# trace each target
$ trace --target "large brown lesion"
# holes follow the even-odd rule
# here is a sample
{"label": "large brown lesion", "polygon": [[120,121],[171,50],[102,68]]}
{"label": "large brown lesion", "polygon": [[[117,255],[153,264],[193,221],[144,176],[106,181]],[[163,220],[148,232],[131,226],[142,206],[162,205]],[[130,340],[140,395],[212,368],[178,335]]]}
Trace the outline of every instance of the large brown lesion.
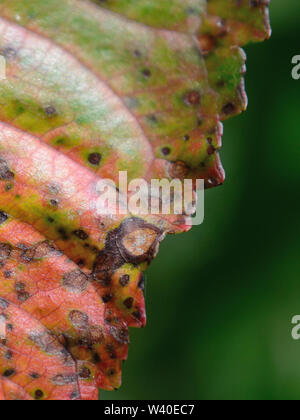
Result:
{"label": "large brown lesion", "polygon": [[72,357],[70,353],[66,349],[62,347],[56,336],[50,331],[33,331],[29,334],[28,339],[37,346],[44,352],[52,356],[58,356],[63,362],[65,366],[72,366],[74,362]]}
{"label": "large brown lesion", "polygon": [[80,270],[78,269],[79,270],[74,270],[65,274],[62,281],[63,287],[67,289],[69,291],[73,293],[81,293],[86,290],[88,286],[89,280],[88,276]]}
{"label": "large brown lesion", "polygon": [[152,224],[148,223],[141,219],[137,218],[131,218],[123,222],[117,230],[115,239],[116,245],[125,262],[135,264],[139,264],[145,262],[150,263],[157,253],[157,248],[164,232]]}
{"label": "large brown lesion", "polygon": [[129,263],[136,265],[145,262],[149,264],[156,255],[158,246],[163,233],[159,228],[138,218],[133,217],[125,220],[119,227],[108,234],[104,250],[100,252],[94,264],[93,273],[95,280],[99,282],[104,286],[109,286],[112,274],[124,264]]}
{"label": "large brown lesion", "polygon": [[129,254],[135,258],[139,258],[142,256],[146,255],[148,251],[152,246],[156,239],[157,233],[151,229],[147,228],[141,228],[129,233],[122,239],[121,243],[123,247]]}

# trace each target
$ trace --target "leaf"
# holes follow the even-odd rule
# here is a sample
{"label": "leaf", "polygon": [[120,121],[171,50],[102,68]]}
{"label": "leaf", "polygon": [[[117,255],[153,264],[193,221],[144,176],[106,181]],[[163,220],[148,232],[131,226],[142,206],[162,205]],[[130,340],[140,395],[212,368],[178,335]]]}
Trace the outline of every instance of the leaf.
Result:
{"label": "leaf", "polygon": [[0,250],[0,278],[1,314],[7,336],[2,339],[0,358],[1,379],[0,399],[98,399],[97,388],[114,389],[121,385],[121,362],[126,359],[128,348],[128,326],[143,327],[146,321],[142,273],[154,257],[165,234],[188,231],[191,226],[190,217],[183,215],[137,217],[125,211],[105,216],[97,215],[97,185],[103,177],[118,181],[118,171],[127,171],[129,179],[176,178],[204,179],[207,188],[222,184],[225,177],[218,152],[221,147],[222,121],[243,111],[247,103],[243,82],[245,56],[240,47],[251,41],[261,41],[270,35],[266,0],[249,1],[243,0],[171,0],[167,2],[148,0],[57,0],[21,2],[17,0],[0,0],[0,49],[7,61],[7,79],[0,83]]}

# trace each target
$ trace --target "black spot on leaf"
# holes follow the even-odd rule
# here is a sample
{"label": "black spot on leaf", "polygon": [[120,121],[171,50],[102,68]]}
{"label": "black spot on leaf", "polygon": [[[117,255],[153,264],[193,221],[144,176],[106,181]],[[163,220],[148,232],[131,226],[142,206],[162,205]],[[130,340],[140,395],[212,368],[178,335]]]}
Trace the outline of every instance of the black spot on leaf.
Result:
{"label": "black spot on leaf", "polygon": [[8,215],[2,211],[0,211],[0,225],[2,224],[8,219]]}
{"label": "black spot on leaf", "polygon": [[44,396],[44,392],[41,390],[36,390],[34,394],[34,398],[37,400],[41,400]]}
{"label": "black spot on leaf", "polygon": [[102,157],[100,153],[91,153],[88,158],[89,163],[95,166],[98,166],[100,164]]}
{"label": "black spot on leaf", "polygon": [[10,377],[12,376],[17,372],[13,369],[8,369],[4,371],[3,376],[6,377]]}
{"label": "black spot on leaf", "polygon": [[83,240],[87,240],[89,237],[89,235],[84,231],[80,229],[78,230],[76,230],[73,232],[75,236],[76,236],[80,239]]}

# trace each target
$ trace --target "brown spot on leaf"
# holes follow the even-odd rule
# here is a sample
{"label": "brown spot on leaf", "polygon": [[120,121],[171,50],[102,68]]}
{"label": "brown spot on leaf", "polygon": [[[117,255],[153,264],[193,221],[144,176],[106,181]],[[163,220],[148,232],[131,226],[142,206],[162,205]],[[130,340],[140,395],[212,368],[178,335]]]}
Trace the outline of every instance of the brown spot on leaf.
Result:
{"label": "brown spot on leaf", "polygon": [[50,105],[48,107],[47,105],[44,109],[45,112],[47,116],[51,117],[56,115],[56,110],[54,106]]}
{"label": "brown spot on leaf", "polygon": [[58,194],[60,190],[60,186],[57,184],[50,184],[48,187],[48,189],[49,193],[54,195]]}
{"label": "brown spot on leaf", "polygon": [[90,369],[86,367],[82,367],[79,373],[79,377],[83,379],[89,379],[91,377],[91,373]]}
{"label": "brown spot on leaf", "polygon": [[210,35],[208,34],[198,35],[198,41],[201,53],[204,55],[206,55],[208,54],[214,49],[215,45],[215,39]]}
{"label": "brown spot on leaf", "polygon": [[109,286],[112,274],[119,268],[127,262],[135,264],[143,262],[151,262],[156,253],[159,242],[163,232],[155,226],[140,219],[135,217],[124,220],[118,228],[108,234],[104,250],[100,252],[94,264],[93,273],[95,280],[104,286]]}
{"label": "brown spot on leaf", "polygon": [[75,230],[74,233],[74,235],[78,237],[79,239],[83,240],[87,240],[89,236],[87,233],[80,229],[79,230]]}
{"label": "brown spot on leaf", "polygon": [[127,253],[134,257],[134,258],[138,258],[145,255],[149,250],[155,241],[157,237],[157,232],[149,228],[140,228],[130,232],[122,238],[122,244]]}
{"label": "brown spot on leaf", "polygon": [[0,225],[2,224],[8,219],[8,215],[2,211],[0,211]]}
{"label": "brown spot on leaf", "polygon": [[18,243],[16,246],[17,248],[22,250],[24,251],[30,248],[26,245],[22,243]]}
{"label": "brown spot on leaf", "polygon": [[20,302],[24,302],[26,301],[30,298],[30,294],[28,292],[24,291],[23,292],[19,292],[18,295],[18,299]]}
{"label": "brown spot on leaf", "polygon": [[93,272],[95,280],[105,287],[109,286],[113,272],[123,265],[125,262],[119,252],[117,248],[111,250],[108,246],[105,250],[100,252],[95,262]]}
{"label": "brown spot on leaf", "polygon": [[86,338],[87,345],[91,345],[100,344],[104,339],[104,335],[101,327],[97,326],[90,326],[88,330],[85,338]]}
{"label": "brown spot on leaf", "polygon": [[140,320],[141,318],[141,313],[138,311],[133,312],[132,314],[136,319]]}
{"label": "brown spot on leaf", "polygon": [[98,166],[100,164],[102,157],[100,153],[91,153],[88,158],[89,163],[95,166]]}
{"label": "brown spot on leaf", "polygon": [[63,227],[59,227],[57,230],[57,231],[61,237],[62,240],[67,241],[69,238],[69,236],[65,228]]}
{"label": "brown spot on leaf", "polygon": [[0,179],[5,181],[9,181],[13,179],[15,175],[14,174],[10,169],[6,161],[2,158],[0,158]]}
{"label": "brown spot on leaf", "polygon": [[112,299],[113,295],[109,293],[110,294],[104,294],[106,295],[102,296],[102,300],[104,303],[108,303]]}
{"label": "brown spot on leaf", "polygon": [[236,108],[234,104],[230,103],[226,104],[222,109],[222,114],[223,114],[227,116],[235,113],[236,112]]}
{"label": "brown spot on leaf", "polygon": [[51,334],[52,333],[45,331],[47,332],[34,332],[29,335],[29,340],[31,341],[41,348],[44,352],[49,354],[50,355],[59,355],[65,356],[61,347],[55,336]]}
{"label": "brown spot on leaf", "polygon": [[12,352],[8,350],[5,354],[4,356],[6,360],[11,360],[13,356]]}
{"label": "brown spot on leaf", "polygon": [[56,385],[61,386],[73,383],[75,383],[77,379],[77,375],[72,374],[66,375],[68,374],[59,374],[55,376],[50,380]]}
{"label": "brown spot on leaf", "polygon": [[77,265],[80,267],[84,267],[85,265],[85,260],[84,259],[80,259],[77,261]]}
{"label": "brown spot on leaf", "polygon": [[130,281],[130,276],[126,274],[124,275],[123,275],[119,278],[119,282],[122,287],[123,287],[127,286]]}
{"label": "brown spot on leaf", "polygon": [[44,397],[44,393],[43,391],[38,389],[38,390],[35,391],[34,396],[35,400],[40,400]]}
{"label": "brown spot on leaf", "polygon": [[18,292],[24,291],[25,289],[25,284],[21,282],[17,282],[15,285],[15,290]]}
{"label": "brown spot on leaf", "polygon": [[93,361],[96,365],[97,364],[101,363],[101,359],[99,355],[96,353],[94,353],[93,356]]}
{"label": "brown spot on leaf", "polygon": [[52,199],[50,201],[51,206],[56,207],[58,207],[59,203],[58,200]]}
{"label": "brown spot on leaf", "polygon": [[70,399],[73,400],[78,400],[80,399],[80,395],[78,391],[76,390],[72,392],[70,396]]}
{"label": "brown spot on leaf", "polygon": [[270,2],[270,0],[251,0],[250,3],[250,7],[255,8],[268,6]]}
{"label": "brown spot on leaf", "polygon": [[162,231],[155,226],[137,218],[130,218],[123,222],[118,230],[117,229],[116,242],[117,246],[126,262],[137,263],[146,262],[151,262],[156,253],[158,244],[162,235]]}
{"label": "brown spot on leaf", "polygon": [[214,145],[209,145],[207,149],[207,153],[208,155],[212,155],[214,154],[216,150],[213,146]]}
{"label": "brown spot on leaf", "polygon": [[53,245],[51,245],[48,241],[44,241],[39,243],[35,246],[35,252],[34,257],[35,259],[39,259],[48,257],[56,251]]}
{"label": "brown spot on leaf", "polygon": [[142,290],[143,292],[145,289],[145,279],[143,274],[141,273],[139,282],[138,283],[138,288]]}
{"label": "brown spot on leaf", "polygon": [[1,52],[1,53],[6,59],[10,61],[11,60],[15,59],[17,56],[17,52],[14,48],[10,47],[5,47]]}
{"label": "brown spot on leaf", "polygon": [[175,179],[180,179],[182,180],[186,178],[190,170],[190,168],[182,161],[179,161],[171,163],[168,171],[170,178]]}
{"label": "brown spot on leaf", "polygon": [[9,183],[10,184],[6,184],[4,188],[6,192],[10,191],[13,187],[13,184]]}
{"label": "brown spot on leaf", "polygon": [[34,372],[30,373],[29,376],[33,379],[39,379],[40,377],[40,375],[38,373]]}
{"label": "brown spot on leaf", "polygon": [[34,260],[36,260],[50,256],[50,254],[54,252],[55,248],[47,241],[43,241],[29,248],[25,249],[22,255],[21,254],[21,258],[24,262],[29,263],[33,261]]}
{"label": "brown spot on leaf", "polygon": [[108,344],[106,347],[106,350],[109,355],[110,359],[117,359],[117,355],[114,348],[112,344]]}
{"label": "brown spot on leaf", "polygon": [[11,255],[12,249],[11,245],[4,243],[0,243],[0,261],[2,261],[2,262],[7,259]]}
{"label": "brown spot on leaf", "polygon": [[216,84],[217,87],[220,88],[224,88],[226,84],[225,80],[219,80]]}
{"label": "brown spot on leaf", "polygon": [[4,323],[4,321],[5,323],[7,319],[7,315],[4,314],[0,314],[0,322]]}
{"label": "brown spot on leaf", "polygon": [[192,106],[196,106],[200,104],[201,98],[200,93],[196,91],[192,91],[188,93],[187,94],[185,98],[185,103],[188,105]]}
{"label": "brown spot on leaf", "polygon": [[63,286],[68,290],[74,293],[80,293],[84,291],[87,288],[88,284],[88,278],[86,274],[79,270],[74,270],[64,275],[63,280]]}
{"label": "brown spot on leaf", "polygon": [[28,263],[32,261],[33,261],[35,255],[35,251],[34,247],[28,249],[21,255],[21,259],[25,262]]}
{"label": "brown spot on leaf", "polygon": [[150,115],[149,115],[145,118],[152,124],[157,124],[158,122],[158,117],[154,114]]}
{"label": "brown spot on leaf", "polygon": [[129,336],[128,329],[124,328],[120,328],[115,326],[111,326],[110,328],[110,332],[112,336],[113,336],[115,340],[122,344],[129,344]]}
{"label": "brown spot on leaf", "polygon": [[8,369],[4,371],[3,376],[6,377],[10,377],[16,374],[16,371],[13,369]]}
{"label": "brown spot on leaf", "polygon": [[151,77],[151,73],[150,69],[143,69],[142,71],[142,75],[146,78],[150,78]]}
{"label": "brown spot on leaf", "polygon": [[136,48],[133,52],[133,54],[136,56],[134,57],[140,58],[142,55],[141,51],[137,49]]}
{"label": "brown spot on leaf", "polygon": [[205,179],[205,188],[210,188],[215,187],[221,185],[222,182],[219,180],[213,177],[209,177],[211,178]]}
{"label": "brown spot on leaf", "polygon": [[134,301],[135,300],[131,297],[129,297],[123,302],[124,306],[128,309],[131,309],[133,305]]}
{"label": "brown spot on leaf", "polygon": [[12,274],[13,274],[12,271],[5,271],[4,274],[4,276],[6,279],[11,278]]}
{"label": "brown spot on leaf", "polygon": [[88,327],[88,316],[84,313],[78,310],[72,310],[69,314],[69,319],[73,325],[74,327],[78,328],[83,329]]}
{"label": "brown spot on leaf", "polygon": [[164,156],[168,156],[171,152],[171,149],[169,147],[165,147],[161,149],[161,151]]}

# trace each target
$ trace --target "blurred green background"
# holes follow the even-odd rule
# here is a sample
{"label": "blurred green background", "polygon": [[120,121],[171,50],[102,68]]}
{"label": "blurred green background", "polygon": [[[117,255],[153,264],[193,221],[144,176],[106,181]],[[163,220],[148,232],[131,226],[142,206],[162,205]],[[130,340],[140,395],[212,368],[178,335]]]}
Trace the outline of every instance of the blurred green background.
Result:
{"label": "blurred green background", "polygon": [[123,387],[115,393],[101,392],[102,399],[300,399],[300,343],[291,339],[292,317],[300,312],[300,229],[299,216],[300,146],[300,82],[291,78],[291,58],[300,53],[300,0],[271,0],[272,40],[247,47],[248,71],[246,79],[249,107],[246,113],[226,123],[222,159],[228,176],[225,186],[206,192],[206,221],[187,234],[169,238],[163,242],[159,255],[147,273],[147,287],[146,292],[148,319],[147,327],[142,330],[131,330],[131,343],[128,361],[124,364]]}

